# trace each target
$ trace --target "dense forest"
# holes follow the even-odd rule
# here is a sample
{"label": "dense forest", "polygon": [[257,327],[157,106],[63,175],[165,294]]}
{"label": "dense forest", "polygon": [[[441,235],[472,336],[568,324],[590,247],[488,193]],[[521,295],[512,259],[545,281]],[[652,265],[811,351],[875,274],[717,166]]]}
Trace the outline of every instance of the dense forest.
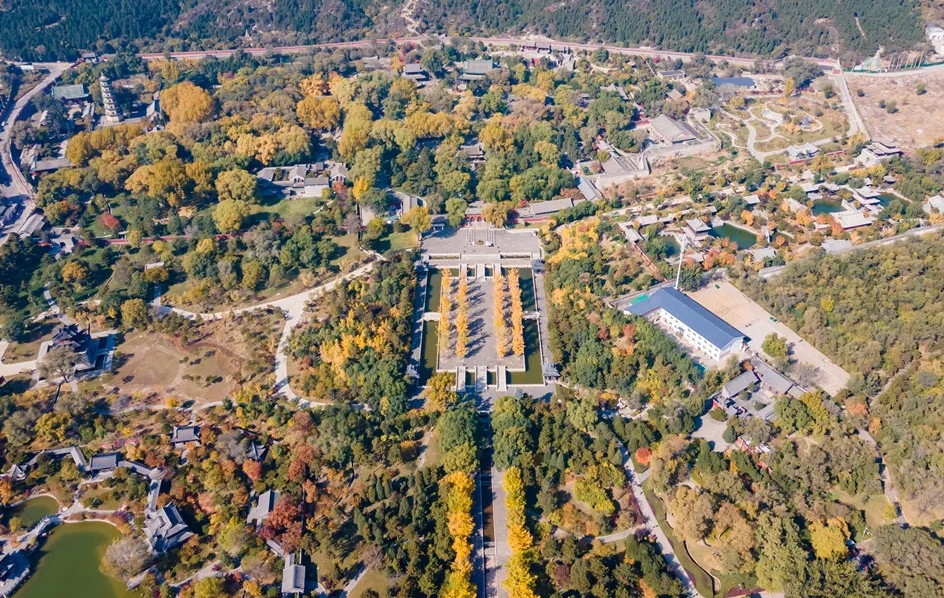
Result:
{"label": "dense forest", "polygon": [[[715,0],[707,4],[686,0],[653,0],[631,10],[618,0],[593,0],[589,2],[553,2],[549,0],[447,0],[421,2],[416,10],[423,29],[431,33],[469,34],[527,31],[562,38],[651,45],[681,51],[754,54],[763,56],[802,55],[837,55],[852,61],[873,54],[880,46],[887,52],[914,48],[924,37],[915,0],[866,0],[851,8],[838,0],[759,3],[748,0]],[[163,0],[145,5],[116,0],[106,0],[92,4],[75,0],[12,0],[0,22],[0,46],[8,57],[30,60],[74,58],[83,48],[127,49],[129,42],[139,41],[150,48],[187,49],[268,43],[320,43],[393,33],[383,15],[391,7],[368,0],[276,0],[263,6],[247,0]]]}
{"label": "dense forest", "polygon": [[741,279],[741,287],[814,346],[831,356],[843,367],[855,374],[851,384],[860,385],[870,394],[878,390],[884,380],[918,358],[923,351],[937,349],[944,326],[944,287],[940,284],[944,277],[944,241],[940,237],[927,236],[884,247],[870,248],[840,257],[821,257],[792,263],[783,274],[764,282],[748,278]]}
{"label": "dense forest", "polygon": [[913,503],[922,515],[938,513],[944,504],[944,466],[938,457],[942,451],[942,442],[939,430],[944,426],[944,384],[941,360],[928,358],[916,363],[893,381],[885,392],[878,396],[871,406],[871,416],[881,425],[872,425],[885,452],[887,462],[892,466],[896,481],[904,497]]}
{"label": "dense forest", "polygon": [[[114,46],[119,49],[132,40],[153,36],[175,19],[179,11],[179,0],[159,0],[145,4],[120,0],[102,0],[94,3],[81,0],[13,0],[0,6],[0,47],[6,57],[33,60],[76,58],[79,50],[95,48],[98,42],[115,42]],[[101,49],[115,51],[110,46]]]}
{"label": "dense forest", "polygon": [[34,0],[13,0],[10,6],[0,6],[0,47],[6,57],[27,60],[75,59],[83,49],[100,50],[109,53],[130,49],[128,45],[139,41],[141,46],[172,50],[241,45],[240,38],[255,32],[278,32],[276,39],[288,42],[328,42],[364,36],[372,23],[371,15],[380,9],[367,0],[277,0],[264,9],[244,0],[161,0],[146,4],[115,0],[90,3],[77,0],[53,0],[49,2]]}
{"label": "dense forest", "polygon": [[[594,0],[590,2],[553,2],[549,0],[447,0],[421,3],[420,15],[425,25],[435,31],[457,33],[515,30],[532,31],[555,37],[637,44],[645,43],[672,50],[726,53],[734,52],[773,56],[795,53],[800,55],[825,54],[834,55],[837,47],[855,56],[871,55],[881,46],[887,51],[909,48],[924,39],[915,5],[908,0],[868,0],[851,7],[836,0],[758,3],[750,0],[720,0],[697,3],[690,0],[653,0],[628,10],[625,3],[614,0]],[[860,33],[856,20],[865,34]]]}

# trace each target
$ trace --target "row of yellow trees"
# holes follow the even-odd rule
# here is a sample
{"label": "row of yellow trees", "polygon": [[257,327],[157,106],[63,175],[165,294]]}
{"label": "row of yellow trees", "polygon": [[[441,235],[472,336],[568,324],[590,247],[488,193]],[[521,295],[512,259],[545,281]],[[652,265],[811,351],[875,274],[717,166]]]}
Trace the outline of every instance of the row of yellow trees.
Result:
{"label": "row of yellow trees", "polygon": [[520,469],[514,466],[506,470],[503,485],[506,495],[508,540],[512,553],[508,565],[508,576],[504,582],[504,586],[510,598],[537,598],[534,588],[535,578],[530,571],[532,560],[532,545],[533,539],[525,524],[525,491]]}
{"label": "row of yellow trees", "polygon": [[505,295],[505,278],[500,269],[495,270],[494,279],[494,321],[496,340],[496,351],[499,359],[504,358],[508,351],[507,342],[507,329],[505,319],[504,307]]}
{"label": "row of yellow trees", "polygon": [[509,291],[511,299],[512,350],[516,356],[520,356],[524,355],[523,317],[523,312],[521,292],[518,269],[511,269],[508,275]]}
{"label": "row of yellow trees", "polygon": [[455,350],[458,358],[462,359],[466,356],[468,341],[468,303],[467,299],[468,289],[468,282],[465,267],[463,267],[459,279],[457,294],[457,315],[455,320],[456,334],[456,346]]}
{"label": "row of yellow trees", "polygon": [[474,481],[471,475],[464,471],[455,471],[446,475],[441,482],[441,489],[445,494],[445,500],[447,508],[447,527],[452,537],[452,547],[455,553],[455,558],[446,577],[441,593],[442,598],[474,598],[477,590],[471,580],[472,565],[470,559],[472,548],[470,537],[474,529],[474,524],[471,512],[473,504],[472,495],[474,488]]}

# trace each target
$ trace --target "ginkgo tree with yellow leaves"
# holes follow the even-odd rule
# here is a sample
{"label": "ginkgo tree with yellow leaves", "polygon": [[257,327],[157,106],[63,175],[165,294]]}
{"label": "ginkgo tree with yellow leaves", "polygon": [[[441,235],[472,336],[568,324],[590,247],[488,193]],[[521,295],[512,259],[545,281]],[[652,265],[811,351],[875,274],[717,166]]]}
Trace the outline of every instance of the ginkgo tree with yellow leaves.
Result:
{"label": "ginkgo tree with yellow leaves", "polygon": [[507,576],[503,584],[510,598],[537,598],[535,586],[536,577],[529,571],[533,561],[532,548],[533,538],[526,525],[526,499],[524,485],[519,467],[510,467],[504,472],[503,486],[506,496],[508,543],[512,553],[507,565]]}
{"label": "ginkgo tree with yellow leaves", "polygon": [[500,269],[496,268],[493,281],[494,285],[494,303],[493,307],[494,327],[496,342],[496,352],[499,359],[504,358],[507,354],[508,350],[507,343],[507,327],[505,319],[505,278]]}
{"label": "ginkgo tree with yellow leaves", "polygon": [[460,274],[456,298],[457,298],[457,313],[455,321],[456,333],[456,342],[455,349],[457,357],[461,359],[465,358],[468,346],[469,325],[468,316],[468,283],[467,276],[464,266]]}

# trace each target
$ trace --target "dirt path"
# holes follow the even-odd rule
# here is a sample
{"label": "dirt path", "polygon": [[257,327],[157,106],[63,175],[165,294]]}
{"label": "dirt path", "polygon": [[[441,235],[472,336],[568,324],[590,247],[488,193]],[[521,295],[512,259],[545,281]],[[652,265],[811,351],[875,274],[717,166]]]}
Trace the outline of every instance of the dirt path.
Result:
{"label": "dirt path", "polygon": [[864,30],[861,25],[859,18],[856,15],[855,20],[856,26],[860,33],[864,38],[868,38]]}
{"label": "dirt path", "polygon": [[414,15],[419,0],[407,0],[404,4],[401,13],[401,17],[406,21],[408,32],[412,35],[419,35],[419,24]]}

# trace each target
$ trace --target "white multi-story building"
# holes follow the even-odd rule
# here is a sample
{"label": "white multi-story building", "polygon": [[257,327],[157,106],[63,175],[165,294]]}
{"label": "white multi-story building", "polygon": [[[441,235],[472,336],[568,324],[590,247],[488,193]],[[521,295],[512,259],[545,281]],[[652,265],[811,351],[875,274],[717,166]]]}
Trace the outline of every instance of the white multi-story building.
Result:
{"label": "white multi-story building", "polygon": [[669,287],[659,289],[644,300],[630,306],[627,311],[632,314],[654,319],[680,334],[685,341],[715,361],[720,361],[738,351],[742,347],[745,337],[742,333],[677,289]]}

